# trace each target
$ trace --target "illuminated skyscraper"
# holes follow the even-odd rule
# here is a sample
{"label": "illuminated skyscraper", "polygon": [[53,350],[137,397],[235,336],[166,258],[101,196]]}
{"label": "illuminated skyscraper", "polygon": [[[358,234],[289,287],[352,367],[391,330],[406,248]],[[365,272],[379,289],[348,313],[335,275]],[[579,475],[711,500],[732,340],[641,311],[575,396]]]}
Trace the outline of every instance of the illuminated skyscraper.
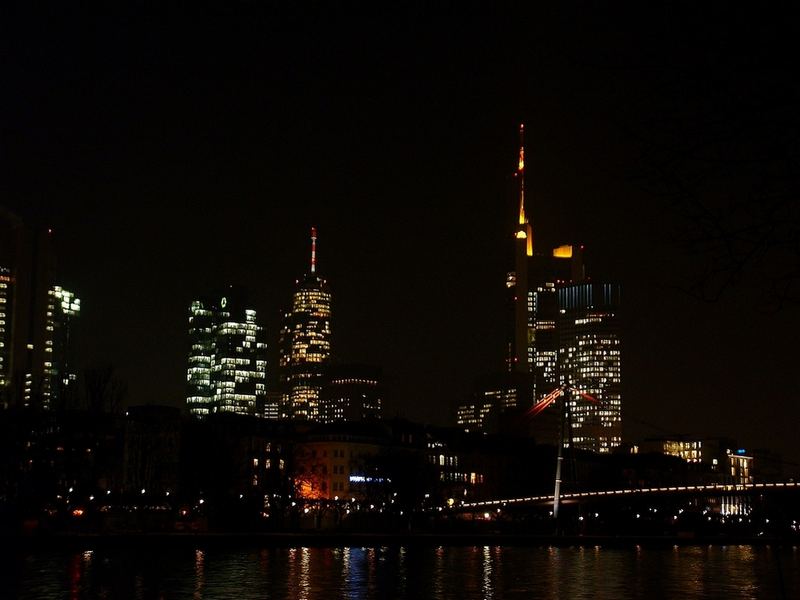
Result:
{"label": "illuminated skyscraper", "polygon": [[263,327],[258,325],[255,310],[248,308],[240,292],[230,289],[224,293],[213,295],[193,301],[189,310],[189,329],[190,345],[187,374],[187,405],[190,413],[201,419],[213,413],[224,412],[252,415],[256,413],[256,407],[264,405],[266,397],[266,346]]}
{"label": "illuminated skyscraper", "polygon": [[329,361],[331,350],[331,295],[326,281],[316,274],[316,228],[311,229],[311,251],[310,272],[297,282],[290,311],[285,314],[279,342],[280,358],[280,380],[282,388],[281,417],[294,418],[314,420],[320,420],[319,399],[324,380],[324,369]]}
{"label": "illuminated skyscraper", "polygon": [[74,345],[73,338],[76,318],[80,315],[81,301],[75,294],[57,285],[49,290],[46,317],[46,334],[44,352],[43,373],[41,389],[42,403],[45,408],[67,408],[72,395],[76,391],[77,377],[75,370]]}
{"label": "illuminated skyscraper", "polygon": [[565,245],[554,249],[551,254],[544,255],[536,254],[528,259],[527,319],[528,323],[526,357],[527,370],[534,375],[534,390],[537,400],[551,391],[558,385],[557,368],[558,349],[557,324],[558,310],[556,292],[561,287],[573,281],[583,280],[582,248]]}
{"label": "illuminated skyscraper", "polygon": [[0,265],[0,409],[7,403],[11,378],[10,373],[11,327],[11,272],[9,268]]}
{"label": "illuminated skyscraper", "polygon": [[68,408],[69,394],[74,389],[76,380],[73,339],[75,322],[80,313],[80,300],[72,293],[55,284],[55,257],[52,230],[44,226],[26,224],[16,215],[0,207],[0,407],[14,406],[43,410]]}
{"label": "illuminated skyscraper", "polygon": [[213,412],[214,406],[214,390],[211,379],[211,368],[214,351],[214,333],[220,301],[212,297],[192,301],[189,310],[189,336],[190,348],[188,357],[187,380],[187,407],[191,415],[202,418]]}
{"label": "illuminated skyscraper", "polygon": [[574,387],[592,396],[597,400],[597,404],[587,402],[573,394],[569,400],[569,414],[572,427],[572,441],[575,447],[600,452],[607,452],[621,444],[621,362],[618,312],[620,300],[620,285],[605,283],[582,283],[562,287],[557,290],[559,314],[558,324],[559,358],[558,366],[560,382]]}
{"label": "illuminated skyscraper", "polygon": [[[510,295],[513,316],[509,339],[507,363],[509,372],[530,373],[534,375],[533,396],[538,399],[553,390],[558,384],[556,369],[558,348],[555,330],[557,317],[556,289],[563,285],[584,279],[583,248],[564,245],[545,253],[535,252],[533,228],[529,219],[530,211],[526,211],[525,192],[524,125],[520,125],[519,155],[516,176],[518,187],[518,220],[514,235],[514,271],[508,274],[506,282]],[[524,400],[529,406],[533,401],[534,397]]]}
{"label": "illuminated skyscraper", "polygon": [[[566,382],[598,398],[598,406],[572,402],[576,446],[597,451],[606,451],[620,443],[621,417],[619,333],[617,318],[619,286],[606,283],[587,283],[582,246],[562,245],[544,253],[538,252],[534,244],[534,235],[525,201],[524,127],[520,125],[520,146],[516,177],[518,184],[519,214],[514,236],[515,271],[508,274],[506,282],[513,308],[508,348],[508,371],[533,374],[533,392],[531,398],[518,398],[518,408],[524,408]],[[540,440],[555,439],[558,419],[541,420],[543,426],[534,433]]]}

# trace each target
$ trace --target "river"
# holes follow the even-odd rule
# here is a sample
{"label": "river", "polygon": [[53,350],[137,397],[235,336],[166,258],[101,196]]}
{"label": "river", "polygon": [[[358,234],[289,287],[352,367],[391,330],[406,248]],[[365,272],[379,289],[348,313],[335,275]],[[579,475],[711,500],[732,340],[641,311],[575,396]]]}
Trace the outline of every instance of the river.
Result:
{"label": "river", "polygon": [[428,547],[260,548],[184,547],[155,547],[147,551],[117,548],[88,550],[40,549],[6,552],[0,577],[2,598],[47,599],[53,598],[84,599],[283,599],[330,598],[364,599],[401,598],[524,598],[585,599],[662,598],[689,599],[800,598],[800,547],[790,547],[777,550],[760,546],[701,546],[609,548],[601,547],[510,547],[504,546]]}

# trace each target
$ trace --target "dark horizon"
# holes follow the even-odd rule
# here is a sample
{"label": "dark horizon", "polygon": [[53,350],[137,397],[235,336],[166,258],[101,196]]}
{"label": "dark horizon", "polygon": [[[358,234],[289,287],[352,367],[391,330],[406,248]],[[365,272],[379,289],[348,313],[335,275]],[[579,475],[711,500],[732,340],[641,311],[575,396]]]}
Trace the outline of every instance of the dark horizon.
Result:
{"label": "dark horizon", "polygon": [[[638,15],[566,8],[527,19],[465,11],[452,15],[277,15],[243,3],[232,13],[146,16],[141,14],[106,19],[63,13],[50,15],[59,25],[24,14],[8,39],[7,81],[14,93],[4,98],[2,203],[22,215],[52,224],[58,248],[59,282],[82,299],[80,351],[85,366],[111,362],[129,384],[128,404],[184,405],[188,303],[209,289],[230,283],[246,286],[267,330],[270,380],[274,379],[279,318],[289,301],[293,283],[307,270],[310,226],[318,227],[318,270],[333,289],[333,360],[381,366],[396,394],[386,413],[439,424],[453,422],[455,404],[469,395],[475,376],[504,368],[504,276],[511,268],[517,126],[526,123],[529,209],[537,247],[584,243],[592,276],[622,283],[623,426],[627,440],[673,432],[732,437],[748,448],[768,447],[800,463],[794,432],[800,409],[786,380],[794,364],[797,305],[773,290],[781,272],[792,286],[796,257],[789,245],[762,246],[754,261],[739,247],[743,269],[719,287],[706,271],[725,272],[724,253],[695,234],[708,231],[675,182],[696,184],[689,195],[709,207],[722,225],[763,224],[760,208],[774,190],[754,186],[792,156],[798,117],[785,111],[798,92],[784,46],[789,39],[773,18],[755,24],[749,12],[733,10],[711,30],[703,18],[642,8]],[[691,153],[711,140],[732,150],[720,159],[725,168],[703,179],[707,155]],[[692,291],[697,282],[712,283],[720,297],[705,302]],[[791,202],[781,205],[775,221],[797,223]],[[634,16],[646,19],[647,27],[624,27]],[[795,190],[797,173],[790,170],[785,189]],[[766,160],[753,170],[739,158]]]}

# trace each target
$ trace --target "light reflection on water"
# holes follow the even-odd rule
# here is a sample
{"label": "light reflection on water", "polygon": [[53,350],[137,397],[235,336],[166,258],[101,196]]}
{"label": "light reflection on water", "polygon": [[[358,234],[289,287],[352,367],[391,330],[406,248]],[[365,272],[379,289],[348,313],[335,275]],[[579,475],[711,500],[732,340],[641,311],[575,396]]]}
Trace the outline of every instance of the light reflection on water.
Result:
{"label": "light reflection on water", "polygon": [[203,550],[197,549],[195,552],[195,583],[193,596],[194,600],[199,600],[203,598],[204,578],[204,558],[205,554]]}
{"label": "light reflection on water", "polygon": [[493,546],[471,547],[409,547],[281,548],[234,549],[230,548],[150,548],[147,552],[119,549],[68,551],[33,551],[16,555],[2,565],[0,584],[3,598],[138,599],[193,598],[197,600],[223,599],[342,598],[353,600],[391,598],[558,598],[677,598],[684,600],[719,598],[800,598],[800,553],[797,548],[777,550],[766,547],[734,546],[706,546],[616,549],[606,548],[528,548]]}
{"label": "light reflection on water", "polygon": [[483,573],[482,590],[484,598],[493,598],[492,581],[491,547],[487,546],[483,546]]}

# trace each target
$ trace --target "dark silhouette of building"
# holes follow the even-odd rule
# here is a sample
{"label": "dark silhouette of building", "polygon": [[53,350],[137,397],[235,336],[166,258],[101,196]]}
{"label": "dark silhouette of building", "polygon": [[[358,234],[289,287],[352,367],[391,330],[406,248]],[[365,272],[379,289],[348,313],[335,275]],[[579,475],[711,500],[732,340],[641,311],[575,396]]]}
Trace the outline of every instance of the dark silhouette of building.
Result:
{"label": "dark silhouette of building", "polygon": [[180,410],[174,407],[156,406],[138,406],[127,409],[125,422],[123,466],[123,491],[129,493],[165,497],[168,493],[172,494],[178,489],[180,480],[181,422]]}
{"label": "dark silhouette of building", "polygon": [[326,423],[338,421],[353,421],[377,419],[382,416],[384,393],[381,370],[377,367],[362,365],[338,365],[327,368],[326,381],[321,391],[319,420]]}
{"label": "dark silhouette of building", "polygon": [[642,453],[655,452],[677,457],[685,461],[689,467],[689,474],[695,482],[704,483],[744,484],[753,482],[754,459],[753,454],[740,447],[735,440],[728,438],[680,435],[667,437],[649,438],[642,441],[639,448]]}
{"label": "dark silhouette of building", "polygon": [[[518,415],[523,406],[530,407],[530,400],[533,396],[533,377],[530,373],[511,371],[481,377],[476,381],[475,389],[470,400],[459,405],[457,411],[457,425],[468,432],[498,433],[503,416],[511,413]],[[520,419],[525,419],[521,414]]]}

